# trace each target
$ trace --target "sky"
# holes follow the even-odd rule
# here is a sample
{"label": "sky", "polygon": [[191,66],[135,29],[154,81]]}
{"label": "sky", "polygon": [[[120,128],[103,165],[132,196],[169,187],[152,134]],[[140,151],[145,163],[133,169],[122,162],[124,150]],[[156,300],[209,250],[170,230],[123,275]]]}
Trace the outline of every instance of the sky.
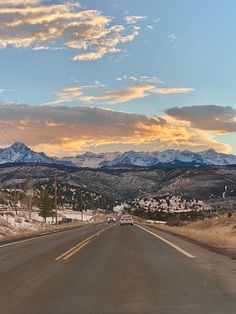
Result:
{"label": "sky", "polygon": [[42,151],[53,156],[70,156],[89,151],[97,152],[110,151],[161,151],[169,149],[200,151],[212,148],[220,152],[236,154],[236,98],[234,74],[236,69],[236,43],[235,38],[236,22],[235,18],[236,2],[232,0],[207,0],[203,1],[189,0],[83,0],[79,1],[7,0],[0,0],[0,146],[4,147],[15,141],[22,141],[36,151]]}

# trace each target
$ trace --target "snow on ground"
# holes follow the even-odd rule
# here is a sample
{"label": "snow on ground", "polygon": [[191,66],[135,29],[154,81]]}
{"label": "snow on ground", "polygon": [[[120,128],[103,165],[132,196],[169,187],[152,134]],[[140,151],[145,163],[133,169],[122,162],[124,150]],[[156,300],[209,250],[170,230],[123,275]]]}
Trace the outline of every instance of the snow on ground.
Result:
{"label": "snow on ground", "polygon": [[124,210],[131,207],[127,204],[125,203],[120,204],[122,205],[118,205],[114,207],[113,206],[113,211],[114,211],[119,214],[123,214],[122,213],[126,211]]}
{"label": "snow on ground", "polygon": [[11,235],[15,235],[21,233],[23,233],[33,231],[37,231],[42,229],[42,225],[40,222],[34,221],[31,222],[26,218],[22,216],[5,214],[2,216],[0,216],[0,239],[5,236]]}
{"label": "snow on ground", "polygon": [[[6,211],[0,211],[0,239],[5,236],[8,236],[20,234],[28,232],[41,231],[50,228],[55,221],[55,218],[48,217],[46,223],[44,221],[43,216],[42,218],[36,210],[31,213],[31,221],[29,218],[29,213],[25,211],[18,211],[18,215],[12,210]],[[70,218],[75,221],[79,221],[88,222],[95,221],[94,216],[97,221],[97,215],[93,215],[93,211],[87,211],[82,213],[71,210],[61,211],[61,209],[58,213],[58,221],[62,220],[62,218]]]}
{"label": "snow on ground", "polygon": [[[61,211],[63,210],[58,210],[58,221],[62,220],[62,218],[70,218],[74,220],[79,220],[85,222],[89,221],[92,219],[93,215],[92,211],[87,211],[82,213],[77,211],[69,210]],[[37,212],[32,212],[32,216],[31,214],[32,219],[42,222],[44,221],[43,217],[39,216],[39,213]],[[52,223],[56,220],[48,216],[47,221],[47,223]]]}
{"label": "snow on ground", "polygon": [[154,211],[173,212],[190,212],[194,210],[195,211],[207,211],[211,210],[211,207],[205,203],[203,201],[194,199],[188,200],[185,199],[179,196],[173,196],[171,197],[161,198],[153,197],[149,197],[138,199],[135,200],[136,206],[142,208],[146,210]]}

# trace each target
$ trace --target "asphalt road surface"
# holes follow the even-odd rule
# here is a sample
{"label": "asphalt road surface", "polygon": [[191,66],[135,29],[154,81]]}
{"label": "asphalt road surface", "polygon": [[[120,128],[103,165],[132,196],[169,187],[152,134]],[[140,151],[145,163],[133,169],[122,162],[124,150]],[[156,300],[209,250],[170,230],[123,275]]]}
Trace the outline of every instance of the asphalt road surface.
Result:
{"label": "asphalt road surface", "polygon": [[227,257],[211,252],[192,243],[147,227],[143,230],[138,226],[125,226],[100,224],[63,232],[0,246],[0,314],[153,314],[236,314],[236,262]]}

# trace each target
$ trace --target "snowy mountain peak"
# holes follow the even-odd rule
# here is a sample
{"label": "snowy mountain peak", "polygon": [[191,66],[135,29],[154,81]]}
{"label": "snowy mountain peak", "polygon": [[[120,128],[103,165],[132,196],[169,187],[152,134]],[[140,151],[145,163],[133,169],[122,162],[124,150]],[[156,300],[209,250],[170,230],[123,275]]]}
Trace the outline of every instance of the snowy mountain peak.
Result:
{"label": "snowy mountain peak", "polygon": [[207,151],[207,153],[211,153],[216,154],[217,152],[213,149],[211,148],[205,151],[202,151],[206,153]]}
{"label": "snowy mountain peak", "polygon": [[21,142],[17,142],[6,148],[1,148],[0,151],[0,164],[11,163],[34,163],[57,164],[61,164],[71,166],[75,166],[75,165],[68,161],[64,161],[55,159],[47,156],[43,153],[38,153],[33,151],[23,143]]}
{"label": "snowy mountain peak", "polygon": [[22,142],[16,142],[10,146],[11,148],[15,150],[24,149],[30,149]]}

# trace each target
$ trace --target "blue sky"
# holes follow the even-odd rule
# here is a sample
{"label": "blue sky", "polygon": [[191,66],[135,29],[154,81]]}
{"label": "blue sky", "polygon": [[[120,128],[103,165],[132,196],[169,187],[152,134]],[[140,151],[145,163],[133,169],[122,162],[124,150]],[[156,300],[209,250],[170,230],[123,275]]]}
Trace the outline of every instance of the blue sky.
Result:
{"label": "blue sky", "polygon": [[[236,65],[235,17],[236,3],[232,1],[156,0],[139,1],[129,0],[69,1],[31,1],[31,5],[21,0],[0,1],[0,21],[3,28],[0,32],[0,102],[11,111],[16,105],[24,104],[30,107],[53,107],[55,112],[61,105],[70,108],[85,107],[89,109],[93,107],[113,110],[115,116],[121,110],[128,118],[138,114],[141,120],[147,117],[165,119],[165,128],[157,124],[145,126],[145,132],[140,131],[141,122],[137,122],[133,130],[134,134],[141,132],[140,137],[133,140],[131,134],[124,139],[123,129],[118,131],[110,143],[103,129],[100,139],[93,135],[87,136],[84,129],[84,141],[69,134],[62,135],[63,129],[58,128],[55,148],[52,144],[53,137],[44,138],[40,132],[35,133],[36,141],[31,141],[25,132],[18,133],[19,139],[25,141],[34,148],[45,150],[50,153],[61,151],[70,154],[87,150],[101,151],[105,149],[127,149],[162,150],[166,148],[189,149],[197,151],[211,147],[223,152],[231,151],[236,153],[235,135],[236,127],[235,108],[236,98],[234,76]],[[30,120],[28,112],[21,120],[10,117],[2,119],[2,126],[16,138],[15,131],[8,126],[7,121],[14,121],[19,130],[24,130],[20,122]],[[195,121],[195,106],[201,105],[204,115],[209,115],[209,123],[201,124]],[[182,137],[175,141],[170,140],[174,128],[181,130]],[[176,107],[183,108],[179,117],[173,109],[169,115],[166,110]],[[183,112],[185,107],[192,107],[192,112],[188,111],[188,116]],[[65,23],[78,23],[70,28],[65,28]],[[51,116],[50,124],[58,125],[55,114],[55,122]],[[58,11],[59,17],[55,18],[53,4]],[[89,119],[86,127],[94,127]],[[56,33],[49,37],[49,29]],[[100,27],[99,22],[101,18],[105,21]],[[74,16],[68,19],[68,11]],[[89,22],[89,32],[85,31]],[[91,21],[97,21],[94,27]],[[27,125],[28,131],[33,126]],[[48,118],[45,111],[44,120]],[[84,24],[85,15],[88,20]],[[111,133],[108,126],[107,134]],[[119,25],[119,29],[113,27]]]}

